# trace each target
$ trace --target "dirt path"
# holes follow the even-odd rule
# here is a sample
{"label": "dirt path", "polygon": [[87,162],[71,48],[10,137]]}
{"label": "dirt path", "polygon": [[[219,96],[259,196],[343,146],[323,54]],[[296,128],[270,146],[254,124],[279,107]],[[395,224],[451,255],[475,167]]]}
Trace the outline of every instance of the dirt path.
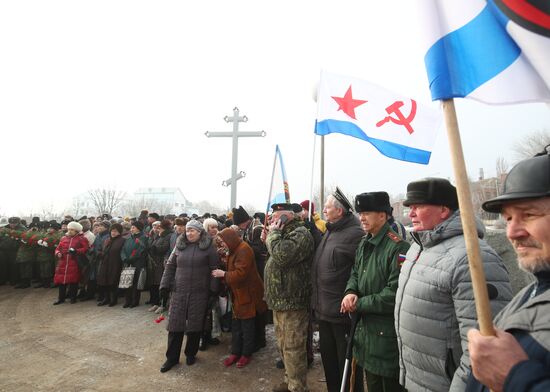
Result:
{"label": "dirt path", "polygon": [[[230,334],[223,334],[221,344],[198,354],[196,364],[190,367],[180,364],[167,373],[161,374],[159,369],[164,360],[167,334],[164,320],[160,325],[153,322],[154,318],[145,305],[132,309],[122,309],[121,305],[112,308],[96,306],[95,301],[80,302],[76,304],[52,305],[57,295],[57,289],[29,289],[17,290],[9,286],[0,286],[0,391],[227,391],[271,391],[272,386],[282,382],[283,372],[275,368],[274,364],[278,356],[271,326],[268,327],[268,345],[253,356],[253,362],[244,369],[231,368],[227,369],[220,363],[229,351]],[[307,376],[311,392],[326,391],[319,354],[316,352],[315,363]]]}

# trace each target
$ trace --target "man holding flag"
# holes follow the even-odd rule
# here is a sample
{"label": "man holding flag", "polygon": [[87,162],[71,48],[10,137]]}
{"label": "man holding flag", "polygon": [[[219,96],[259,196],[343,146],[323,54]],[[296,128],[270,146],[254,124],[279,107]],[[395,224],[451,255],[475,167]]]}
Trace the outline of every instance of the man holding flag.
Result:
{"label": "man holding flag", "polygon": [[550,208],[550,156],[546,151],[540,155],[520,162],[509,173],[505,181],[503,194],[482,204],[483,209],[490,212],[500,212],[507,223],[507,236],[516,251],[520,268],[535,275],[535,282],[521,290],[503,310],[495,317],[496,336],[482,336],[478,330],[473,329],[468,332],[468,338],[473,374],[476,379],[470,379],[467,391],[485,391],[480,382],[495,391],[550,391],[550,289]]}

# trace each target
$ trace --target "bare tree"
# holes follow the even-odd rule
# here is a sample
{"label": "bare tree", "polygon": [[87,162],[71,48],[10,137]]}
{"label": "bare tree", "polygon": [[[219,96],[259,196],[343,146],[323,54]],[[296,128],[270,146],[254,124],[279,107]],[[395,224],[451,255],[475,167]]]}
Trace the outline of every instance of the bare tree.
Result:
{"label": "bare tree", "polygon": [[90,198],[96,209],[98,214],[105,213],[112,214],[115,209],[120,206],[124,199],[126,192],[113,189],[98,188],[96,189],[88,190],[88,195]]}
{"label": "bare tree", "polygon": [[497,178],[501,178],[502,176],[508,172],[509,167],[508,163],[504,157],[501,156],[497,158],[496,165],[496,174]]}
{"label": "bare tree", "polygon": [[515,153],[517,159],[520,160],[526,159],[532,157],[536,154],[543,151],[545,147],[550,144],[550,130],[548,129],[541,130],[535,131],[525,135],[521,139],[517,144],[513,146],[513,150]]}
{"label": "bare tree", "polygon": [[54,203],[50,203],[48,204],[42,204],[41,209],[41,213],[40,215],[43,220],[50,220],[55,218],[60,215],[53,204]]}

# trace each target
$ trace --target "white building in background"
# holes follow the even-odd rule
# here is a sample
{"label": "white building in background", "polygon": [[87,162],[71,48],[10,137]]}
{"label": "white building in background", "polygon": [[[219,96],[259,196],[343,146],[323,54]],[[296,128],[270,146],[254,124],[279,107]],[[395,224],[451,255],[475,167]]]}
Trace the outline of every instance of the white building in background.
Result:
{"label": "white building in background", "polygon": [[183,212],[191,213],[195,213],[195,210],[179,188],[171,187],[145,187],[136,190],[133,195],[133,200],[137,202],[141,202],[145,205],[150,205],[151,211],[157,211],[163,214],[179,214]]}

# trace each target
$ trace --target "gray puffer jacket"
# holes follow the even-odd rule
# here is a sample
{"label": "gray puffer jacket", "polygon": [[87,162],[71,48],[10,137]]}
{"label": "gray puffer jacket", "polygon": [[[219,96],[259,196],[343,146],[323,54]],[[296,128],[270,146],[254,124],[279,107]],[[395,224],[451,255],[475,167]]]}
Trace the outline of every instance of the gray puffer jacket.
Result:
{"label": "gray puffer jacket", "polygon": [[[396,298],[395,319],[399,350],[400,372],[400,382],[408,391],[465,391],[469,368],[469,357],[467,349],[467,331],[472,328],[477,328],[477,319],[472,286],[459,210],[430,231],[414,233],[414,241],[406,256],[406,260],[402,266]],[[497,314],[513,297],[508,273],[501,259],[491,247],[483,240],[484,228],[480,222],[476,222],[485,275],[488,284],[494,287],[490,302],[493,316]]]}

